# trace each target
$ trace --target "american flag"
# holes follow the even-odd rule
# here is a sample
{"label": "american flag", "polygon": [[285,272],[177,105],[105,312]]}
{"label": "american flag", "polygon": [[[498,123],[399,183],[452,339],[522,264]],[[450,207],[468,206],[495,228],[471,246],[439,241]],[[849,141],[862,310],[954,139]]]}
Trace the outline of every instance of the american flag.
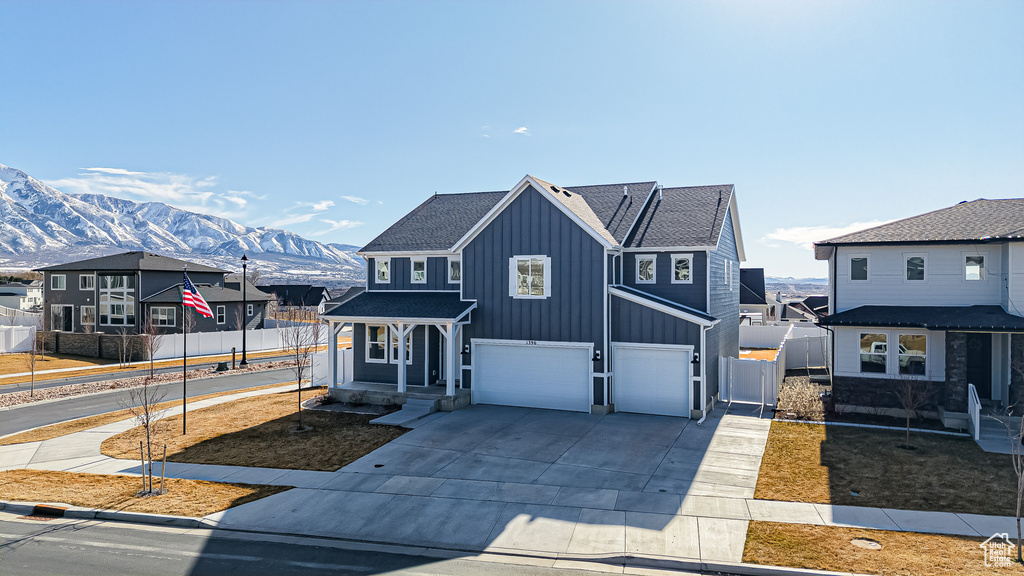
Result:
{"label": "american flag", "polygon": [[213,314],[208,304],[192,283],[186,273],[184,273],[183,289],[182,298],[184,306],[188,306],[193,308],[201,315],[205,317],[212,318]]}

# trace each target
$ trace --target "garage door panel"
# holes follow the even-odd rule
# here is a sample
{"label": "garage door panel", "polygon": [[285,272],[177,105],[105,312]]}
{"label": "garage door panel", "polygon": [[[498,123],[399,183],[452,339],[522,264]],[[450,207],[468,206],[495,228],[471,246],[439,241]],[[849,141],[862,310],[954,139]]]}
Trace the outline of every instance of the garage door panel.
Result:
{"label": "garage door panel", "polygon": [[590,407],[590,352],[588,348],[555,346],[506,344],[475,342],[474,363],[473,402],[477,403],[579,411],[589,412]]}
{"label": "garage door panel", "polygon": [[633,347],[627,345],[613,345],[613,395],[616,411],[689,417],[690,408],[690,350],[681,348]]}

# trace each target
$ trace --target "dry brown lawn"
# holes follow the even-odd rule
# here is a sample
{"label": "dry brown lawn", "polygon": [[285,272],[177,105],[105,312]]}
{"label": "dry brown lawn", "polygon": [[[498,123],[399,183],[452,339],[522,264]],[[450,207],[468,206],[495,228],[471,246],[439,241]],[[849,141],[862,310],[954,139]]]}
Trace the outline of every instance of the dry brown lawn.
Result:
{"label": "dry brown lawn", "polygon": [[748,350],[744,350],[740,352],[740,358],[748,359],[765,360],[772,361],[778,353],[778,349],[750,349]]}
{"label": "dry brown lawn", "polygon": [[[25,469],[0,472],[0,500],[57,503],[93,508],[200,517],[260,499],[290,489],[290,487],[223,483],[181,479],[165,479],[166,493],[158,496],[135,497],[142,488],[142,477],[76,473]],[[157,488],[160,480],[156,476],[153,487]]]}
{"label": "dry brown lawn", "polygon": [[933,434],[911,433],[911,443],[916,450],[903,450],[904,433],[895,431],[773,421],[762,462],[754,497],[760,499],[998,515],[1014,515],[1016,478],[1007,455],[985,453],[969,438]]}
{"label": "dry brown lawn", "polygon": [[[182,435],[182,418],[180,414],[162,420],[154,440],[157,445],[167,444],[167,460],[175,462],[328,471],[334,471],[402,435],[406,431],[401,428],[368,424],[377,416],[310,410],[303,410],[303,423],[313,429],[305,432],[293,432],[297,419],[297,395],[295,390],[238,400],[188,413],[188,435]],[[102,453],[111,457],[133,459],[144,434],[141,428],[135,428],[106,440],[102,445]],[[322,394],[324,388],[304,390],[303,400]]]}
{"label": "dry brown lawn", "polygon": [[[36,373],[46,370],[73,368],[90,368],[112,364],[116,365],[117,361],[113,360],[58,354],[47,354],[36,358]],[[14,374],[31,371],[26,362],[29,354],[25,353],[0,354],[0,378],[7,374]],[[41,375],[37,374],[37,380],[41,379]]]}
{"label": "dry brown lawn", "polygon": [[[831,571],[907,576],[928,576],[972,574],[1021,574],[1021,566],[998,569],[984,566],[984,551],[979,545],[987,538],[977,538],[885,531],[752,521],[748,528],[743,561],[749,563]],[[853,538],[871,539],[883,545],[880,550],[870,550],[857,547],[850,543]]]}
{"label": "dry brown lawn", "polygon": [[[0,439],[0,446],[30,442],[43,441],[74,433],[130,418],[132,413],[126,410],[117,411],[59,423],[16,434]],[[196,401],[239,393],[273,388],[282,386],[282,384],[272,384],[263,386],[213,393],[189,398],[189,401]],[[156,405],[157,410],[168,409],[181,405],[180,399],[161,403]]]}

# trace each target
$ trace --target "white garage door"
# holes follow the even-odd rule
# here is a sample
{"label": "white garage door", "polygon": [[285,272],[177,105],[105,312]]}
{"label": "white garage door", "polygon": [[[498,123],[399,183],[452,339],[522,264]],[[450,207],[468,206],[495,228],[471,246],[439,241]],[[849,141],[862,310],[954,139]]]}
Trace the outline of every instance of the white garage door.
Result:
{"label": "white garage door", "polygon": [[691,349],[680,347],[661,347],[613,344],[613,397],[615,411],[689,417],[690,413],[690,374]]}
{"label": "white garage door", "polygon": [[472,402],[477,403],[590,412],[591,369],[591,348],[550,343],[514,343],[473,340],[473,363]]}

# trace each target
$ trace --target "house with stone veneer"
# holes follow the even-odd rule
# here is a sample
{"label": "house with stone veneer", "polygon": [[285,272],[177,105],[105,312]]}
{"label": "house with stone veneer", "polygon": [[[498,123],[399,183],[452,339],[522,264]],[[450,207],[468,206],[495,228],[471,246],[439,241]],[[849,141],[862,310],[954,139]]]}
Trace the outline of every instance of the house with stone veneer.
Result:
{"label": "house with stone veneer", "polygon": [[838,406],[899,408],[892,381],[908,377],[928,383],[929,404],[947,426],[964,427],[972,403],[999,409],[1020,402],[1024,388],[1024,199],[979,199],[814,244],[816,258],[829,262],[829,314],[817,321],[832,332],[830,362],[833,373],[833,397]]}
{"label": "house with stone veneer", "polygon": [[328,375],[333,394],[343,397],[355,390],[390,389],[400,396],[437,387],[448,400],[442,410],[467,402],[599,413],[618,411],[702,418],[718,396],[718,357],[738,355],[739,263],[745,258],[733,185],[664,188],[656,182],[561,187],[528,175],[509,191],[433,195],[359,251],[368,262],[365,290],[348,295],[324,314],[336,335],[344,325],[352,325],[354,382],[338,385],[336,338],[329,338]]}

